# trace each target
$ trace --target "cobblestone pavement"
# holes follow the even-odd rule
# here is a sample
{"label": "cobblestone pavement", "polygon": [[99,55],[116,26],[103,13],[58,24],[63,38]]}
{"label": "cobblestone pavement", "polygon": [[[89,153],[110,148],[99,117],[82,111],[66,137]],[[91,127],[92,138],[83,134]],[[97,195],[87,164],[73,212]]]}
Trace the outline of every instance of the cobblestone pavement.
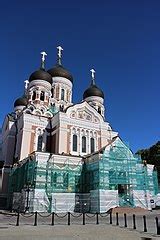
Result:
{"label": "cobblestone pavement", "polygon": [[0,240],[21,240],[19,239],[28,240],[107,240],[136,240],[149,239],[156,240],[160,239],[160,237],[157,237],[153,235],[145,233],[140,233],[136,231],[131,231],[127,229],[123,229],[115,226],[107,225],[84,225],[86,226],[79,225],[63,226],[65,225],[61,226],[25,226],[13,227],[15,226],[6,227],[0,229]]}

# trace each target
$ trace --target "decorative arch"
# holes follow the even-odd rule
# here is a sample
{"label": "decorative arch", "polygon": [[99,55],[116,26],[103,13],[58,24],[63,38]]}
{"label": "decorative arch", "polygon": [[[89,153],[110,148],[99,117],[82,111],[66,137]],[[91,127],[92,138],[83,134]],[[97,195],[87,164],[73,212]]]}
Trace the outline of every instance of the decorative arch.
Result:
{"label": "decorative arch", "polygon": [[49,117],[53,117],[53,116],[50,112],[46,112],[45,111],[44,116]]}
{"label": "decorative arch", "polygon": [[42,113],[39,109],[37,109],[32,112],[36,115],[40,115],[41,117]]}

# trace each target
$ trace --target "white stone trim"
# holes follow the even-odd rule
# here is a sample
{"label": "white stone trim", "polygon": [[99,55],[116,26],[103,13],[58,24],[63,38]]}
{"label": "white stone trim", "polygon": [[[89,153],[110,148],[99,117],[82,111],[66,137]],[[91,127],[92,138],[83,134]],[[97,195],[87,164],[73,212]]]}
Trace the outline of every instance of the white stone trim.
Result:
{"label": "white stone trim", "polygon": [[98,102],[103,105],[104,101],[104,99],[100,97],[96,96],[92,96],[85,98],[85,101],[88,102],[96,102],[94,101]]}
{"label": "white stone trim", "polygon": [[53,80],[52,86],[54,86],[55,83],[64,84],[66,85],[70,88],[72,88],[73,84],[72,83],[69,79],[62,77],[54,77],[52,78]]}
{"label": "white stone trim", "polygon": [[44,80],[39,80],[41,79],[37,80],[34,80],[29,83],[28,91],[31,92],[29,91],[33,89],[30,88],[34,88],[35,86],[35,88],[40,87],[40,86],[45,88],[47,91],[51,91],[51,84],[48,82]]}

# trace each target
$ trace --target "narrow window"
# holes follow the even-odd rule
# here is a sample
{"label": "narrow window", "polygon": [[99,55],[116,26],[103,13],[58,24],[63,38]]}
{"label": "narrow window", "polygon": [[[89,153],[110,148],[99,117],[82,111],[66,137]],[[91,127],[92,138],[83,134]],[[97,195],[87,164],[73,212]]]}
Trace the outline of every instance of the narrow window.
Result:
{"label": "narrow window", "polygon": [[61,89],[61,100],[64,100],[64,91],[65,93],[64,89]]}
{"label": "narrow window", "polygon": [[101,107],[98,107],[98,113],[101,114]]}
{"label": "narrow window", "polygon": [[77,152],[77,135],[74,134],[73,137],[73,148],[72,146],[73,151]]}
{"label": "narrow window", "polygon": [[90,148],[92,154],[95,150],[95,142],[94,138],[91,138],[90,141]]}
{"label": "narrow window", "polygon": [[51,92],[51,96],[53,99],[54,95],[54,89],[52,87]]}
{"label": "narrow window", "polygon": [[40,100],[44,101],[44,97],[45,95],[43,91],[42,91],[40,95]]}
{"label": "narrow window", "polygon": [[35,100],[36,98],[36,93],[37,92],[33,91],[32,100]]}
{"label": "narrow window", "polygon": [[43,137],[41,134],[40,136],[38,136],[37,149],[37,151],[42,151],[42,147]]}
{"label": "narrow window", "polygon": [[84,135],[82,138],[82,152],[85,153],[86,153],[86,137]]}

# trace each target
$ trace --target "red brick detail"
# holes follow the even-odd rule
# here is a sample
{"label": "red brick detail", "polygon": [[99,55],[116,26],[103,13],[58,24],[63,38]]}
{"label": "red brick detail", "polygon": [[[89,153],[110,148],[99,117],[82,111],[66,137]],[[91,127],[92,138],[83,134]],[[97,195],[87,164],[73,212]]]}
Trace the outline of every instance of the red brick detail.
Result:
{"label": "red brick detail", "polygon": [[[30,152],[31,154],[34,150],[34,147],[33,149],[34,145],[35,132],[32,132],[31,131],[30,145]],[[35,131],[37,127],[36,126],[32,126],[32,131],[34,130]]]}
{"label": "red brick detail", "polygon": [[40,104],[40,100],[34,100],[34,104]]}
{"label": "red brick detail", "polygon": [[58,85],[56,88],[56,98],[59,99],[59,91],[60,89]]}
{"label": "red brick detail", "polygon": [[98,137],[98,150],[101,149],[102,145],[101,147],[101,139],[102,138]]}
{"label": "red brick detail", "polygon": [[44,105],[47,106],[48,106],[48,102],[44,102]]}
{"label": "red brick detail", "polygon": [[30,152],[31,154],[34,150],[33,145],[34,147],[34,143],[35,133],[31,133],[30,147]]}
{"label": "red brick detail", "polygon": [[72,133],[70,133],[70,125],[67,125],[67,129],[68,131],[69,130],[68,132],[67,130],[67,153],[69,154],[70,152],[70,134]]}

